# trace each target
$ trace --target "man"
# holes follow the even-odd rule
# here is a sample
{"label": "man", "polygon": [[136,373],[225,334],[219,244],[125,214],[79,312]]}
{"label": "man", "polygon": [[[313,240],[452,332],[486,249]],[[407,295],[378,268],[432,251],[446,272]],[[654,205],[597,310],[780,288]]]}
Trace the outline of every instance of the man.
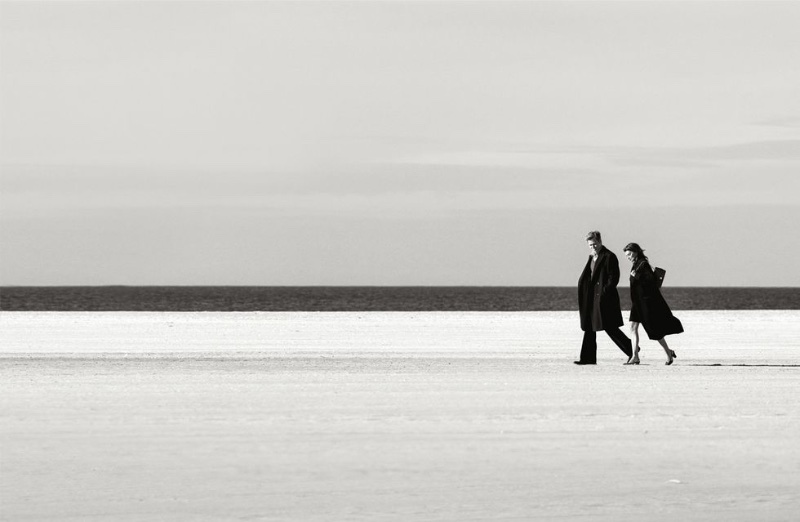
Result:
{"label": "man", "polygon": [[599,231],[588,232],[586,239],[591,254],[578,282],[578,296],[581,327],[584,332],[580,358],[575,364],[584,365],[596,364],[596,331],[605,331],[616,345],[630,358],[632,354],[631,341],[619,328],[623,323],[617,286],[620,276],[618,258],[602,245],[601,235]]}

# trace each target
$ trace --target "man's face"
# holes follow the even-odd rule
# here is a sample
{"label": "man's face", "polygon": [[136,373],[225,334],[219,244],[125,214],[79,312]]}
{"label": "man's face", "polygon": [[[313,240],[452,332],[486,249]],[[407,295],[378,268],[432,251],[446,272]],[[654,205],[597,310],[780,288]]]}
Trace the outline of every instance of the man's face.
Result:
{"label": "man's face", "polygon": [[602,246],[601,242],[594,239],[589,239],[588,241],[587,239],[587,244],[591,253],[594,257],[598,253]]}

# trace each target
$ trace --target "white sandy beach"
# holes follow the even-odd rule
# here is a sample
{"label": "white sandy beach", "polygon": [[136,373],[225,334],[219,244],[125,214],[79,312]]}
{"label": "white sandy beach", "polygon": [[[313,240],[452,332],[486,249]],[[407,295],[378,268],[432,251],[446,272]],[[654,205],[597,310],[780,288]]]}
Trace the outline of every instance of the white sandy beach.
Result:
{"label": "white sandy beach", "polygon": [[598,366],[574,367],[581,337],[576,312],[466,313],[0,313],[0,519],[5,520],[264,520],[330,521],[335,520],[793,520],[800,508],[800,311],[677,311],[687,333],[668,338],[679,357],[669,368],[658,344],[644,339],[641,367],[623,367],[624,357],[605,335],[599,335]]}

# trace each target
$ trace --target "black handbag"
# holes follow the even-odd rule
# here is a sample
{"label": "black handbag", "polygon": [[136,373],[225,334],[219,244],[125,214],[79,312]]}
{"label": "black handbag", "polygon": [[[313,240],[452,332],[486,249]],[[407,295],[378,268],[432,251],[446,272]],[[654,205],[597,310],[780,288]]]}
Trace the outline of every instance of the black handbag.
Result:
{"label": "black handbag", "polygon": [[665,269],[659,267],[655,267],[653,270],[655,277],[657,281],[657,285],[659,288],[662,286],[666,271]]}

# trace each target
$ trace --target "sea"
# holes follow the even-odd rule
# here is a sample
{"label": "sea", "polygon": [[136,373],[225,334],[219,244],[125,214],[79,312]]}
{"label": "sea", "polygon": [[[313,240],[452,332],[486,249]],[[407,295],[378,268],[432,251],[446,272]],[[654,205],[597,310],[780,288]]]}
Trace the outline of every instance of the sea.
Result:
{"label": "sea", "polygon": [[[405,286],[399,287],[377,286],[82,286],[38,287],[0,286],[0,311],[229,311],[233,312],[266,311],[564,311],[577,310],[577,289],[573,287],[501,287]],[[800,310],[800,288],[728,287],[664,287],[661,292],[673,310]],[[629,288],[619,287],[623,311],[630,308]]]}

